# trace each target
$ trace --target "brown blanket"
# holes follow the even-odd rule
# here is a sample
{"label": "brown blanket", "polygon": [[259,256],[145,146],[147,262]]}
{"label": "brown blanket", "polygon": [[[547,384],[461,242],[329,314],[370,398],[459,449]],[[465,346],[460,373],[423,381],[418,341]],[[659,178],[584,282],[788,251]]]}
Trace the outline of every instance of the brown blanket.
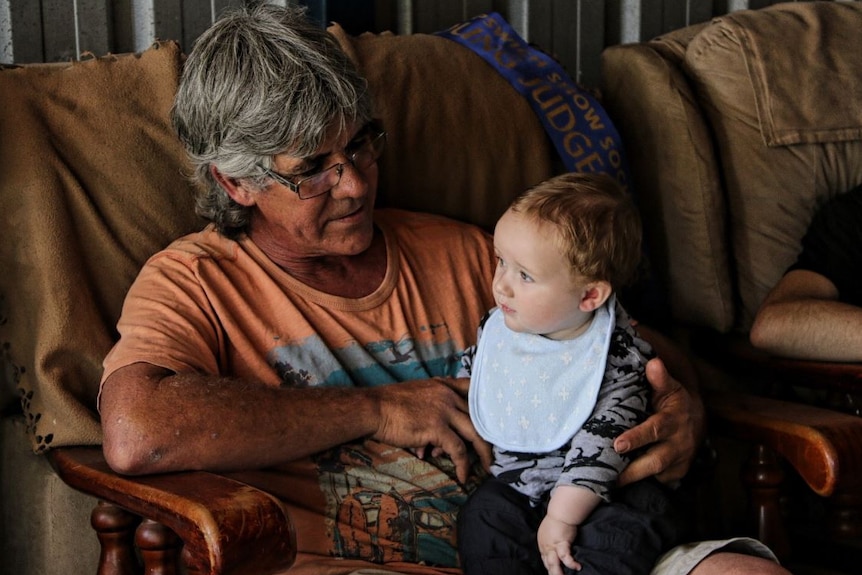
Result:
{"label": "brown blanket", "polygon": [[193,214],[192,193],[184,154],[168,123],[168,112],[175,92],[182,55],[176,43],[161,43],[138,55],[110,56],[72,64],[36,65],[0,70],[0,186],[3,209],[0,215],[0,293],[4,297],[0,334],[5,356],[12,364],[36,452],[60,445],[100,443],[101,433],[95,405],[103,357],[115,339],[115,326],[126,290],[147,257],[177,235],[200,225]]}

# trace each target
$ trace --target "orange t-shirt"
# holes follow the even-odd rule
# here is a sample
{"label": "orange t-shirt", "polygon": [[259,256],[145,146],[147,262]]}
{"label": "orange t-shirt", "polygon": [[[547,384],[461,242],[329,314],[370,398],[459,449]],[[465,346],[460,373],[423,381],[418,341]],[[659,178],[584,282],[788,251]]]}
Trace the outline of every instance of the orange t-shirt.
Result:
{"label": "orange t-shirt", "polygon": [[[383,282],[372,294],[358,299],[341,298],[314,290],[292,278],[266,257],[250,239],[228,240],[210,228],[177,240],[149,260],[130,289],[118,326],[120,340],[105,359],[103,380],[120,367],[142,361],[174,371],[228,375],[260,381],[273,386],[372,386],[436,376],[456,376],[464,350],[475,342],[479,318],[493,305],[490,285],[495,263],[489,236],[480,229],[437,216],[394,210],[378,210],[374,219],[386,239],[387,269]],[[468,489],[458,484],[448,458],[419,460],[411,452],[370,441],[358,441],[274,469],[233,474],[281,497],[288,505],[297,530],[299,557],[292,573],[346,573],[371,563],[404,572],[426,573],[449,572],[427,566],[453,567],[457,565],[454,524],[457,509],[466,498]]]}

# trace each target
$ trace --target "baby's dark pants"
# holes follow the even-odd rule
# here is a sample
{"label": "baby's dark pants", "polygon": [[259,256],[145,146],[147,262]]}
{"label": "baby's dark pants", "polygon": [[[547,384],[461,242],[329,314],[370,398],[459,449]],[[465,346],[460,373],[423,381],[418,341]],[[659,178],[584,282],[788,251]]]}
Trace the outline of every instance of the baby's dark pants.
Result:
{"label": "baby's dark pants", "polygon": [[[612,502],[600,504],[579,528],[572,550],[574,557],[583,566],[579,573],[562,566],[565,574],[594,575],[645,575],[650,572],[659,556],[680,540],[681,521],[674,509],[670,490],[652,478],[615,490],[612,494]],[[466,575],[543,575],[547,573],[541,560],[536,537],[538,528],[546,512],[548,502],[532,507],[527,497],[496,478],[490,478],[474,492],[460,512],[458,526],[458,540],[461,565]]]}

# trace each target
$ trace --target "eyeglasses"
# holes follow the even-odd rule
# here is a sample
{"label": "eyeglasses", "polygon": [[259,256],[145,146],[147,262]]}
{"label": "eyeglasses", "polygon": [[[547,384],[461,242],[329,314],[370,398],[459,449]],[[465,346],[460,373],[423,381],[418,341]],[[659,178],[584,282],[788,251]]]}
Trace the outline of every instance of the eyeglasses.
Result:
{"label": "eyeglasses", "polygon": [[284,175],[269,169],[265,169],[266,174],[295,193],[303,200],[310,199],[325,194],[339,184],[345,165],[349,163],[359,170],[365,170],[375,163],[381,155],[385,146],[386,138],[386,133],[374,124],[369,124],[359,132],[355,138],[349,142],[344,152],[348,162],[334,164],[328,167],[318,170],[313,169],[300,175],[302,177]]}

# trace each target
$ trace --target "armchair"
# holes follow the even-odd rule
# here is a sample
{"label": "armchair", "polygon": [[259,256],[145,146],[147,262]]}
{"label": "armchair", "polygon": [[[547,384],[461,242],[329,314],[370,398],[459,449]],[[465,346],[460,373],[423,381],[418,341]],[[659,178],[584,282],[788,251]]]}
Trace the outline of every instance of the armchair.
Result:
{"label": "armchair", "polygon": [[[761,534],[780,551],[788,546],[774,541],[769,526],[781,513],[778,497],[788,495],[781,482],[785,470],[799,477],[830,504],[845,503],[825,522],[817,540],[859,540],[859,418],[827,409],[813,410],[798,421],[807,421],[829,448],[827,460],[792,440],[773,442],[760,430],[742,429],[746,419],[796,414],[809,407],[790,393],[794,386],[859,392],[862,366],[776,359],[754,349],[748,342],[748,331],[758,306],[798,254],[802,239],[817,205],[828,197],[848,191],[862,182],[862,117],[856,104],[862,72],[858,64],[862,3],[815,2],[779,4],[755,11],[742,11],[673,32],[648,42],[607,48],[602,56],[602,93],[606,107],[619,128],[631,162],[634,185],[640,199],[656,271],[668,291],[675,334],[699,361],[708,390],[728,389],[746,394],[741,398],[707,393],[715,431],[726,432],[761,444],[755,453],[760,471],[747,473],[747,481],[771,490],[771,501],[755,500]],[[835,484],[824,490],[822,471],[834,473]],[[766,440],[782,456],[780,465],[762,444]],[[764,398],[781,398],[780,405]],[[797,552],[811,545],[797,545]]]}
{"label": "armchair", "polygon": [[[245,481],[242,474],[186,473],[134,478],[118,476],[107,467],[99,447],[101,435],[96,407],[101,360],[116,336],[114,328],[126,290],[146,258],[176,236],[197,228],[185,157],[168,124],[168,112],[183,58],[178,45],[165,41],[140,54],[112,55],[79,63],[14,67],[0,71],[0,193],[6,208],[0,216],[6,238],[0,246],[0,292],[4,297],[0,335],[24,411],[27,436],[34,451],[46,457],[64,483],[99,500],[90,519],[102,545],[98,574],[139,573],[139,556],[146,573],[175,573],[179,557],[189,573],[274,573],[284,571],[294,559],[294,533],[288,513],[277,498]],[[514,195],[553,174],[559,167],[543,128],[526,101],[475,54],[443,38],[418,34],[400,37],[389,34],[350,37],[335,25],[331,30],[366,75],[390,142],[380,165],[380,203],[406,208],[432,211],[490,227]],[[862,420],[835,422],[823,412],[796,405],[793,410],[766,398],[740,411],[734,396],[711,411],[720,426],[737,436],[767,444],[807,470],[809,456],[816,456],[806,476],[826,494],[859,467],[851,455],[860,451],[842,432],[862,438]],[[20,487],[29,484],[27,476],[12,480]],[[645,208],[645,219],[657,216]]]}

